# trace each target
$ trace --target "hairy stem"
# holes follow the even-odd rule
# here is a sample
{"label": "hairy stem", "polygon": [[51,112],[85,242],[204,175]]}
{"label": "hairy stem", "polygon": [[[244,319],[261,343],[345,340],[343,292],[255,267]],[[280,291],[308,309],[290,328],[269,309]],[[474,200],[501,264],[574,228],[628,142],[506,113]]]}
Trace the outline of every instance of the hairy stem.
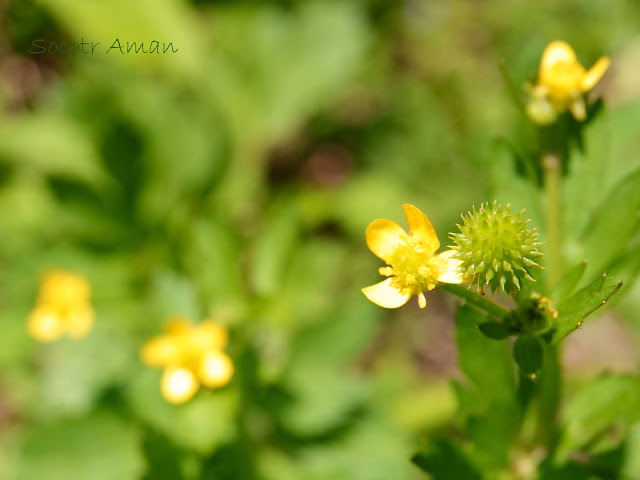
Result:
{"label": "hairy stem", "polygon": [[552,442],[557,418],[559,400],[561,391],[562,379],[562,373],[559,359],[560,353],[558,346],[545,344],[545,355],[541,377],[539,413],[539,427],[538,434],[541,441],[548,445]]}
{"label": "hairy stem", "polygon": [[440,283],[438,287],[463,299],[473,306],[482,310],[489,314],[498,318],[503,319],[510,314],[510,310],[501,306],[485,297],[467,288],[460,285],[452,284]]}
{"label": "hairy stem", "polygon": [[557,154],[550,152],[543,154],[542,161],[547,199],[547,233],[548,237],[547,250],[549,253],[549,262],[548,266],[549,276],[549,288],[553,288],[559,282],[562,271],[561,244],[562,240],[561,236],[560,199],[560,160]]}

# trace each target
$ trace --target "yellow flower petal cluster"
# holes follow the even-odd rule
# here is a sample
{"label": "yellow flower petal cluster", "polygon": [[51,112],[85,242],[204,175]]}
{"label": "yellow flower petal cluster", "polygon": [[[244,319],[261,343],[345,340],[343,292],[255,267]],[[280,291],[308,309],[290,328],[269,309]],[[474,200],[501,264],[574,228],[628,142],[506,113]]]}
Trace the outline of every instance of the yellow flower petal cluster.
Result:
{"label": "yellow flower petal cluster", "polygon": [[451,249],[436,255],[440,243],[434,228],[426,215],[413,205],[404,204],[403,209],[410,228],[409,233],[392,220],[380,219],[375,220],[366,228],[366,239],[368,247],[373,253],[386,262],[388,266],[379,269],[380,274],[389,278],[381,282],[362,289],[366,297],[374,303],[385,308],[397,308],[405,304],[414,294],[418,296],[419,305],[422,309],[427,305],[423,290],[432,290],[438,282],[459,284],[463,281],[457,269],[462,262],[451,257],[456,253]]}
{"label": "yellow flower petal cluster", "polygon": [[553,122],[558,114],[564,112],[568,109],[576,120],[583,121],[586,117],[586,107],[583,94],[593,88],[603,76],[609,67],[611,60],[607,57],[602,57],[587,71],[577,59],[574,51],[567,43],[560,41],[554,41],[547,46],[543,53],[539,69],[538,84],[529,88],[531,99],[527,106],[527,114],[535,122],[541,124],[548,124]]}
{"label": "yellow flower petal cluster", "polygon": [[81,338],[86,336],[90,331],[95,319],[95,313],[90,303],[91,288],[87,278],[81,275],[57,269],[45,272],[42,276],[36,304],[27,319],[27,329],[30,335],[35,339],[42,342],[52,342],[57,340],[65,334],[72,338]]}
{"label": "yellow flower petal cluster", "polygon": [[142,346],[140,353],[141,359],[146,365],[165,369],[161,381],[161,393],[168,402],[175,404],[184,403],[193,397],[201,385],[211,388],[219,388],[229,383],[234,371],[232,361],[223,351],[228,342],[228,333],[224,327],[209,319],[193,326],[185,317],[172,317],[167,323],[166,333],[151,339]]}

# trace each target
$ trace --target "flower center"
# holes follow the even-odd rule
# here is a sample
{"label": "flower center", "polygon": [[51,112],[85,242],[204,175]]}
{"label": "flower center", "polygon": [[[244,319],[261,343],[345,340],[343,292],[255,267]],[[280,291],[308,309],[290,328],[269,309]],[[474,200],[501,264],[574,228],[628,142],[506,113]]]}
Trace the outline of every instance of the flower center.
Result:
{"label": "flower center", "polygon": [[566,62],[558,62],[548,69],[541,82],[549,88],[550,96],[556,100],[562,101],[570,98],[574,98],[580,95],[582,91],[580,87],[582,79],[587,74],[583,66],[576,62],[564,61]]}
{"label": "flower center", "polygon": [[422,244],[414,240],[410,234],[402,239],[403,241],[397,244],[388,262],[389,266],[380,268],[379,272],[383,275],[393,278],[391,285],[406,294],[419,294],[424,290],[432,290],[437,285],[438,269],[436,265],[433,261],[433,256],[432,252],[426,252]]}

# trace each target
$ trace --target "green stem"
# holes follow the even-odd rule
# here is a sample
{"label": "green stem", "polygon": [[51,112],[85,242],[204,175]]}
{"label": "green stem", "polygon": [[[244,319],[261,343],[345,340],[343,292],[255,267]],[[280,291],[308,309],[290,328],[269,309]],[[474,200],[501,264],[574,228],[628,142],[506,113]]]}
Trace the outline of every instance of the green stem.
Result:
{"label": "green stem", "polygon": [[539,375],[538,396],[538,421],[536,434],[536,438],[539,443],[553,449],[554,437],[555,433],[561,385],[561,369],[559,361],[559,354],[558,347],[554,345],[545,344],[544,360],[542,370]]}
{"label": "green stem", "polygon": [[470,304],[500,319],[505,319],[511,312],[508,308],[503,307],[481,295],[460,285],[452,284],[440,283],[438,287],[465,300]]}
{"label": "green stem", "polygon": [[560,191],[560,160],[557,154],[548,152],[542,156],[542,165],[544,173],[545,185],[547,196],[547,231],[548,239],[547,246],[550,261],[548,265],[549,275],[549,288],[553,288],[559,282],[562,269],[561,248],[561,244]]}

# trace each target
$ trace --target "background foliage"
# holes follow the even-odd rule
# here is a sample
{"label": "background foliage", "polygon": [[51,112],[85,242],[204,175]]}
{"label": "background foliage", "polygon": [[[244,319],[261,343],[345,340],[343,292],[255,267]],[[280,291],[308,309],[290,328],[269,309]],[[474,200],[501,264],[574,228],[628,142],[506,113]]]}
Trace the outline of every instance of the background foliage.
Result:
{"label": "background foliage", "polygon": [[[543,202],[526,166],[538,155],[534,133],[517,110],[499,67],[500,58],[517,86],[534,78],[543,46],[557,38],[571,43],[586,66],[605,54],[613,57],[614,67],[599,87],[606,106],[585,129],[582,148],[572,144],[572,165],[564,189],[565,264],[572,267],[588,257],[586,280],[606,269],[631,279],[640,266],[638,177],[640,126],[638,75],[640,8],[636,2],[449,2],[364,0],[336,2],[124,1],[10,0],[1,6],[0,106],[0,479],[287,479],[334,480],[417,479],[425,476],[408,460],[420,445],[425,449],[416,459],[439,479],[484,478],[483,474],[509,465],[517,479],[520,457],[512,442],[523,413],[507,344],[483,338],[474,327],[477,312],[462,308],[455,320],[453,296],[432,292],[425,312],[413,305],[389,313],[369,304],[358,289],[376,281],[377,260],[366,249],[363,232],[373,218],[401,219],[401,203],[414,203],[429,215],[443,243],[462,212],[493,198],[523,209],[544,235]],[[576,450],[595,456],[601,467],[590,478],[640,478],[639,288],[626,281],[625,294],[591,334],[586,327],[563,358],[568,368],[558,466],[548,465],[545,478],[587,478]],[[166,317],[177,312],[198,320],[211,316],[229,325],[236,376],[229,388],[201,394],[184,406],[172,407],[159,396],[159,372],[141,366],[136,352],[143,341],[159,332]],[[52,265],[83,273],[91,280],[98,323],[87,340],[41,345],[26,337],[24,321],[34,302],[40,271]],[[27,51],[35,39],[102,41],[171,41],[180,50],[176,55],[31,55]],[[463,453],[449,440],[465,427],[469,444]],[[593,362],[594,338],[608,348]],[[612,267],[609,260],[624,248],[625,257]],[[601,376],[604,371],[623,371],[627,376]]]}

